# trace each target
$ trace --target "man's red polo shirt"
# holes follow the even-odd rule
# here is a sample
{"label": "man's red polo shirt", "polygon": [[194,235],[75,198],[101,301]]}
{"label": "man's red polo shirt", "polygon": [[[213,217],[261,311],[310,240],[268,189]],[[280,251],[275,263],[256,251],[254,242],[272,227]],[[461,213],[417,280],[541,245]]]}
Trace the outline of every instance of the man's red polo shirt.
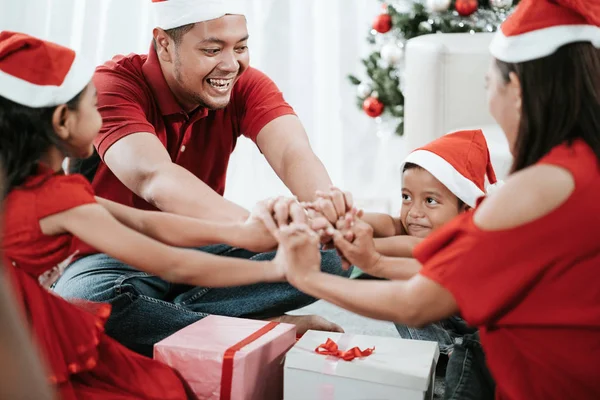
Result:
{"label": "man's red polo shirt", "polygon": [[[226,108],[214,111],[202,108],[189,115],[178,104],[164,79],[155,50],[151,47],[148,55],[117,56],[96,70],[93,80],[98,92],[98,108],[103,119],[103,126],[95,142],[96,149],[102,159],[111,145],[127,135],[140,132],[148,132],[156,135],[166,148],[173,162],[187,169],[218,193],[224,194],[227,167],[231,153],[234,149],[238,136],[243,135],[255,141],[262,128],[276,117],[295,113],[272,80],[256,69],[248,68],[237,81],[233,89],[231,101]],[[105,164],[100,163],[93,181],[93,186],[97,195],[135,208],[151,210],[155,208],[129,190],[110,170]],[[81,254],[91,253],[81,248]]]}

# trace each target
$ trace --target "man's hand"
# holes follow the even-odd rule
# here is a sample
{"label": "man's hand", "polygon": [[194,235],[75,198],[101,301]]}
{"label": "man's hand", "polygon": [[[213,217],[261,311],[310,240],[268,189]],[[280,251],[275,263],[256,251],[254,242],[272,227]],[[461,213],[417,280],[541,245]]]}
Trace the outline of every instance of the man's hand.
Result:
{"label": "man's hand", "polygon": [[328,192],[317,191],[315,195],[317,199],[311,203],[311,207],[323,215],[331,224],[335,224],[339,219],[344,217],[353,207],[354,203],[352,194],[349,192],[344,192],[332,185]]}
{"label": "man's hand", "polygon": [[330,228],[329,232],[333,237],[335,246],[345,259],[365,272],[377,276],[377,265],[381,255],[376,251],[373,236],[373,228],[368,224],[357,218],[350,229],[353,232],[354,240],[352,241],[347,240],[344,233],[339,231]]}
{"label": "man's hand", "polygon": [[289,224],[291,220],[301,223],[306,223],[308,219],[307,212],[298,202],[295,198],[277,197],[258,202],[253,209],[247,223],[252,223],[258,221],[262,222],[270,234],[277,239],[279,231],[279,227]]}

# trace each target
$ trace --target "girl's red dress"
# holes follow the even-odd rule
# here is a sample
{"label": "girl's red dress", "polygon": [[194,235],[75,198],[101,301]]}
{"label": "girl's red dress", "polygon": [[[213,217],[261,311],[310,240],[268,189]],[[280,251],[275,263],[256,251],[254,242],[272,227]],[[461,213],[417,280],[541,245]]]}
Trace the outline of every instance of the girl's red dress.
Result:
{"label": "girl's red dress", "polygon": [[471,213],[466,213],[444,227],[415,249],[415,255],[423,265],[421,274],[439,283],[452,293],[465,320],[480,329],[481,339],[489,367],[497,383],[497,399],[528,399],[600,399],[600,166],[592,149],[581,140],[570,145],[564,144],[555,148],[538,163],[563,167],[573,175],[575,190],[562,205],[543,217],[512,229],[486,232],[475,225]]}
{"label": "girl's red dress", "polygon": [[3,249],[5,262],[11,274],[22,310],[33,332],[35,341],[46,362],[50,381],[55,384],[62,400],[81,399],[100,399],[104,400],[137,399],[176,400],[188,398],[184,384],[175,372],[168,366],[130,351],[104,333],[104,324],[110,313],[110,305],[80,301],[67,301],[55,295],[40,285],[39,278],[69,257],[73,235],[46,236],[41,232],[39,221],[44,218],[83,205],[96,203],[91,185],[81,175],[66,176],[57,174],[41,165],[36,175],[31,177],[20,187],[11,191],[5,199],[5,208]]}

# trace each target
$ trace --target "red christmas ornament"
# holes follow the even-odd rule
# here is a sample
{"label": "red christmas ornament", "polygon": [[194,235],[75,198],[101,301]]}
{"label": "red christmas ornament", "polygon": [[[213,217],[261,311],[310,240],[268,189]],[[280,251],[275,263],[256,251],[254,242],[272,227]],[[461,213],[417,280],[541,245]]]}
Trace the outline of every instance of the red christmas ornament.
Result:
{"label": "red christmas ornament", "polygon": [[367,97],[363,103],[363,109],[367,115],[373,118],[380,116],[383,112],[384,108],[384,104],[378,99],[374,97]]}
{"label": "red christmas ornament", "polygon": [[377,16],[373,22],[373,29],[380,33],[386,33],[390,31],[392,27],[392,19],[390,15],[388,14],[381,14]]}
{"label": "red christmas ornament", "polygon": [[456,0],[455,7],[456,11],[462,16],[469,16],[475,12],[478,8],[478,0]]}

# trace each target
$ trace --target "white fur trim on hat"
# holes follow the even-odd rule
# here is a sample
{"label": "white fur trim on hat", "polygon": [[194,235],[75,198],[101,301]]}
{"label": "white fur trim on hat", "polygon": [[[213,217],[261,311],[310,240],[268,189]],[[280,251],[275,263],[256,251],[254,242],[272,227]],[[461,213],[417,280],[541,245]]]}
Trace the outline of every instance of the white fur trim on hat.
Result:
{"label": "white fur trim on hat", "polygon": [[66,103],[71,100],[85,88],[91,80],[95,69],[95,67],[77,54],[64,80],[60,86],[52,85],[38,85],[16,77],[0,70],[0,95],[16,103],[32,108],[51,107]]}
{"label": "white fur trim on hat", "polygon": [[219,18],[229,14],[242,15],[246,14],[243,0],[166,0],[152,3],[152,8],[154,13],[156,26],[166,30],[175,28],[194,23],[207,21]]}
{"label": "white fur trim on hat", "polygon": [[417,150],[408,155],[401,167],[402,172],[406,163],[410,163],[418,165],[426,170],[444,185],[455,195],[466,204],[471,207],[475,207],[477,198],[486,195],[477,186],[476,184],[457,171],[453,165],[435,153],[425,150]]}
{"label": "white fur trim on hat", "polygon": [[600,48],[600,27],[591,25],[560,25],[533,31],[509,37],[505,36],[501,29],[497,31],[490,45],[490,52],[497,59],[505,62],[516,63],[528,61],[545,57],[552,54],[562,46],[570,43],[579,42],[591,42],[596,48]]}

